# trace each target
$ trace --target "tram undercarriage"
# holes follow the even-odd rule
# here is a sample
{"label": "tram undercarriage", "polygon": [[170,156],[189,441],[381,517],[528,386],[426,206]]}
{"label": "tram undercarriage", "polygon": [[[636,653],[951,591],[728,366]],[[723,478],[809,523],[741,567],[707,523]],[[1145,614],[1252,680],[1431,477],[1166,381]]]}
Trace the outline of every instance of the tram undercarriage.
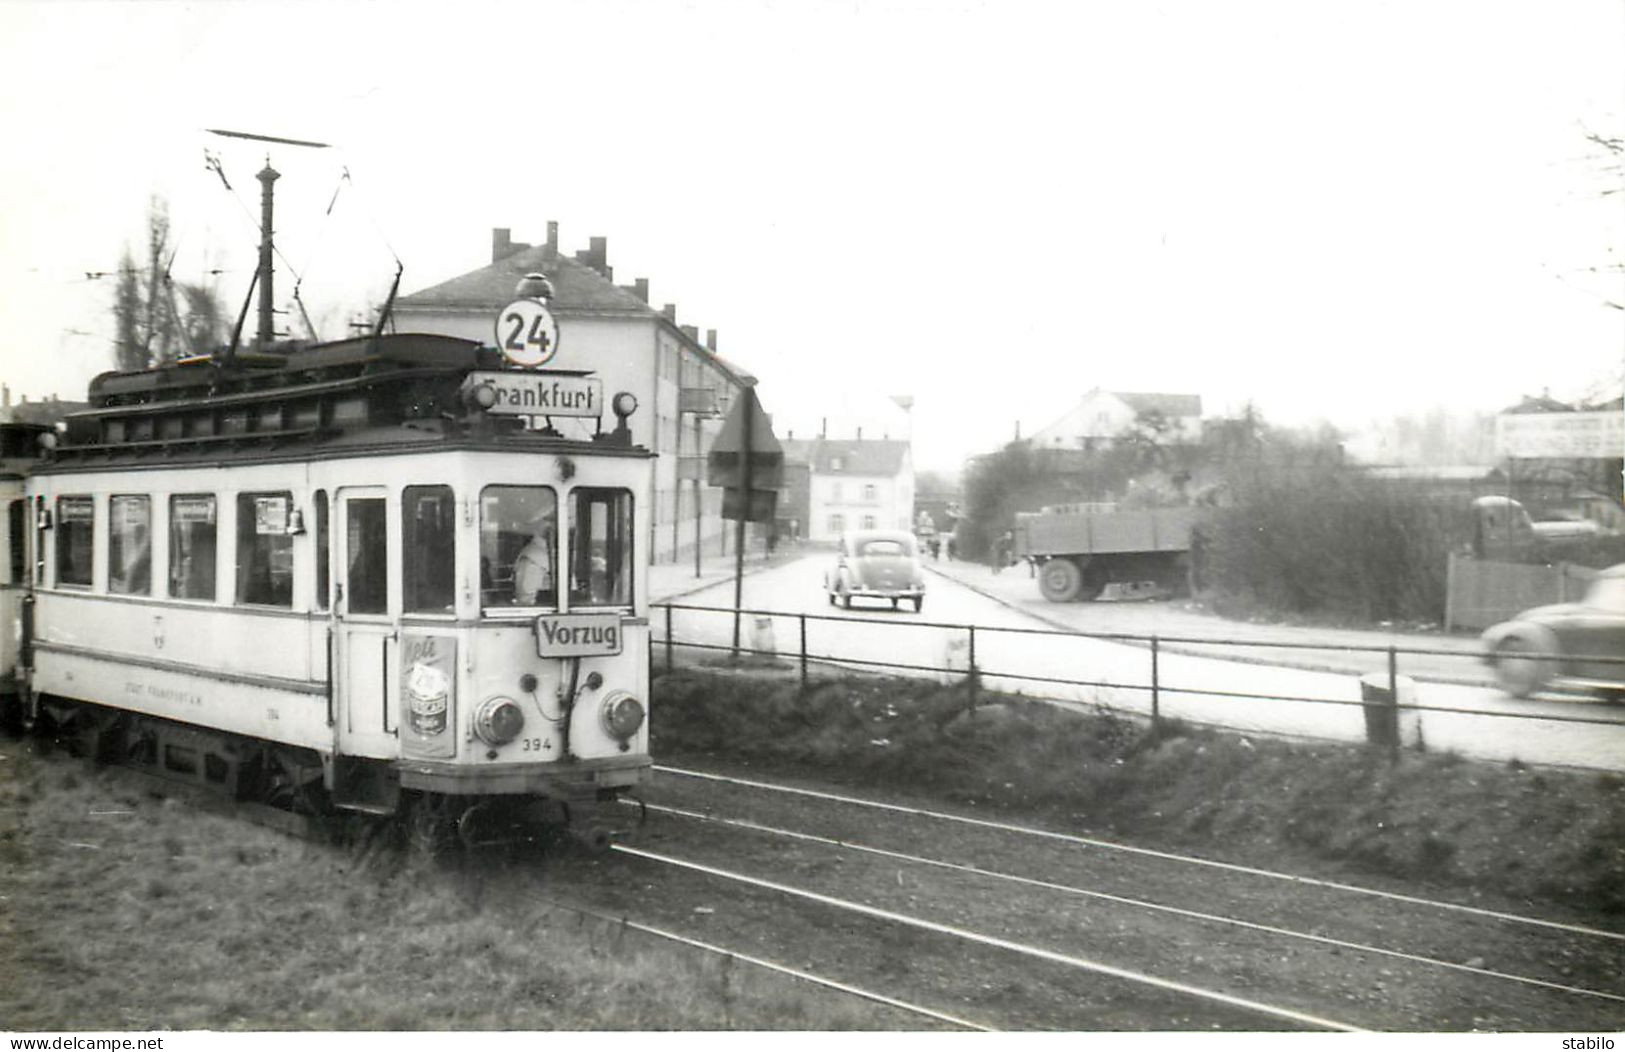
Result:
{"label": "tram undercarriage", "polygon": [[325,757],[318,751],[239,736],[71,699],[42,695],[31,705],[11,705],[6,729],[24,731],[95,763],[110,764],[239,805],[250,805],[289,816],[287,822],[271,822],[291,831],[301,831],[300,822],[321,829],[329,839],[344,839],[356,832],[357,822],[391,825],[412,848],[434,854],[457,845],[470,849],[544,840],[561,833],[595,851],[607,847],[614,834],[599,818],[600,807],[622,796],[623,787],[599,788],[591,797],[432,792],[403,787],[394,762],[350,757]]}

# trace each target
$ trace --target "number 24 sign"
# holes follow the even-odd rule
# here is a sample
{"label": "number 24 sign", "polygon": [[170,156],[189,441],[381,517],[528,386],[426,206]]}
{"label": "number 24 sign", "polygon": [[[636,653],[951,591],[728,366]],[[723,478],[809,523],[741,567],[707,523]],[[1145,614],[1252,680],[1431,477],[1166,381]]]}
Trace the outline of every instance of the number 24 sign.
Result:
{"label": "number 24 sign", "polygon": [[508,362],[524,368],[538,368],[552,359],[558,351],[559,341],[557,322],[545,305],[539,300],[526,298],[516,300],[504,307],[498,315],[495,332],[497,345]]}

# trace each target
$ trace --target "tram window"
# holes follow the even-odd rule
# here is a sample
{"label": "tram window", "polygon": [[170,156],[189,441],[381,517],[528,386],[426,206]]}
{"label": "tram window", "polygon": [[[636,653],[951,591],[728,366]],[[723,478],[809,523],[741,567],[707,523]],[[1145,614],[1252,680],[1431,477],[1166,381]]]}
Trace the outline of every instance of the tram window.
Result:
{"label": "tram window", "polygon": [[316,490],[313,499],[315,522],[316,576],[315,604],[318,610],[328,610],[330,587],[330,540],[329,507],[325,490]]}
{"label": "tram window", "polygon": [[454,609],[454,550],[455,504],[450,486],[408,486],[403,490],[402,509],[402,572],[404,608],[406,612],[449,613]]}
{"label": "tram window", "polygon": [[213,494],[171,495],[169,506],[169,595],[174,598],[208,600],[216,600],[217,504]]}
{"label": "tram window", "polygon": [[10,500],[7,509],[8,568],[9,572],[7,583],[24,583],[27,571],[26,556],[25,500]]}
{"label": "tram window", "polygon": [[110,498],[109,561],[108,589],[111,593],[145,595],[151,592],[151,500],[145,495],[121,495]]}
{"label": "tram window", "polygon": [[384,498],[350,498],[345,504],[347,571],[346,582],[347,612],[359,614],[384,614],[388,612],[388,575],[386,502]]}
{"label": "tram window", "polygon": [[482,607],[558,606],[555,567],[557,527],[557,496],[550,487],[492,485],[482,489],[480,501],[480,571]]}
{"label": "tram window", "polygon": [[292,502],[291,493],[242,493],[237,497],[236,563],[237,603],[289,607],[292,603],[292,538],[287,531]]}
{"label": "tram window", "polygon": [[624,606],[632,603],[633,523],[631,492],[623,489],[581,487],[572,491],[572,512],[570,520],[570,600],[572,606]]}
{"label": "tram window", "polygon": [[88,586],[92,584],[94,501],[90,496],[58,497],[55,534],[57,585]]}

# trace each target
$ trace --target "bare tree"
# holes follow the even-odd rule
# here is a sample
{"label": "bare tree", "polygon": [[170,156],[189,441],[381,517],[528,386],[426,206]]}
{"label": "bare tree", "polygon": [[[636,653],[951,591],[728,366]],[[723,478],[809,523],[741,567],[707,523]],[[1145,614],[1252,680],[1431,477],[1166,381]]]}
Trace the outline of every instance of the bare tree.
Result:
{"label": "bare tree", "polygon": [[175,258],[167,201],[156,195],[149,199],[144,260],[138,265],[128,244],[122,255],[114,297],[116,367],[127,372],[164,364],[183,354],[208,354],[223,341],[227,328],[226,313],[212,282],[191,283],[174,281],[171,273]]}

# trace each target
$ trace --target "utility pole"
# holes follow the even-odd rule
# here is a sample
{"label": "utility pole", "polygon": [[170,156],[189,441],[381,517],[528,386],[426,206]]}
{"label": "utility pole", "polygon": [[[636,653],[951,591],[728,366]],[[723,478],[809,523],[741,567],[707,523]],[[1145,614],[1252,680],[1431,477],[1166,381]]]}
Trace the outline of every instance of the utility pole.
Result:
{"label": "utility pole", "polygon": [[262,234],[259,251],[259,323],[257,341],[260,348],[267,348],[274,341],[273,295],[273,185],[280,173],[273,169],[267,155],[266,166],[256,175],[262,185]]}

